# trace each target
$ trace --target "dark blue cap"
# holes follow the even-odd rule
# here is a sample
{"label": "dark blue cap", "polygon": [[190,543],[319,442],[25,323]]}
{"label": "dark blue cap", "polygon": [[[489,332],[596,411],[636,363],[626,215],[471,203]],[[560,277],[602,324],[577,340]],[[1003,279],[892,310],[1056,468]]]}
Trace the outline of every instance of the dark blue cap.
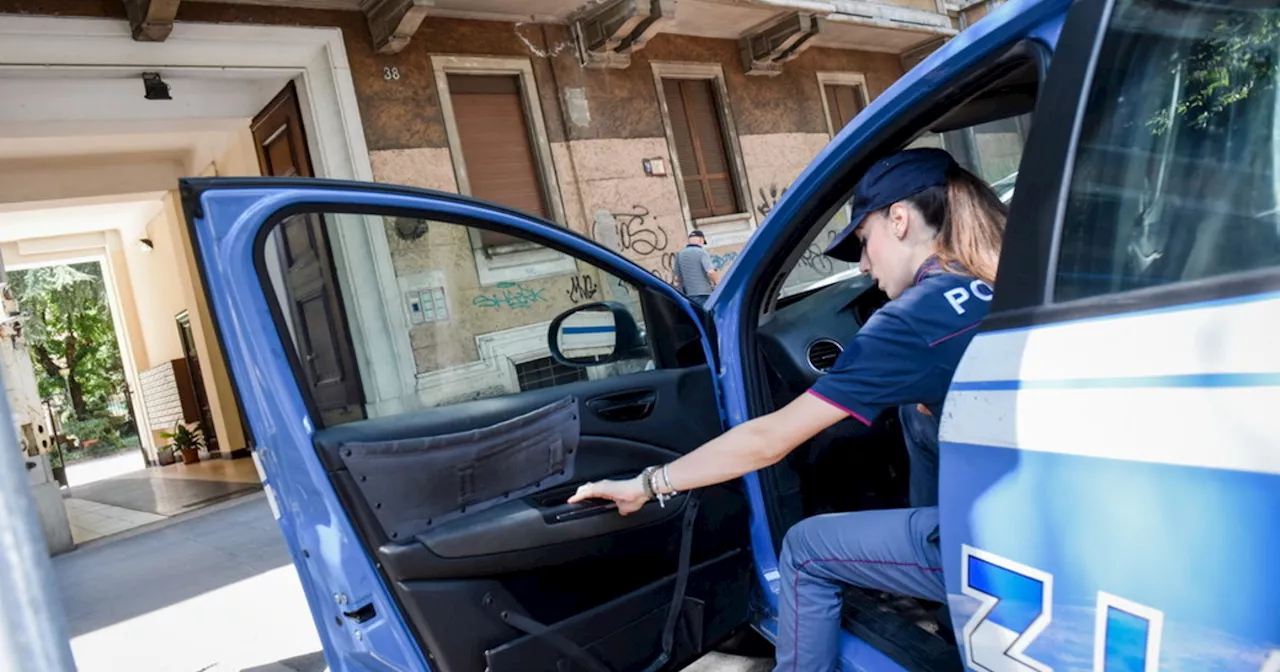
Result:
{"label": "dark blue cap", "polygon": [[878,161],[870,167],[854,189],[850,222],[824,251],[826,255],[842,261],[857,263],[861,256],[861,243],[854,233],[868,215],[932,187],[946,184],[948,171],[956,164],[951,155],[944,150],[933,148],[920,148],[900,151]]}

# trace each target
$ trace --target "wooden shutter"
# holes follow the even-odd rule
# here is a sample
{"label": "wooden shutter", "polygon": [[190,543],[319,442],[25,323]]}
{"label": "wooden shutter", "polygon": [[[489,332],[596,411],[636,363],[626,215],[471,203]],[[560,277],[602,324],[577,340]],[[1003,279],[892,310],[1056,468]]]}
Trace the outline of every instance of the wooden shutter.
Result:
{"label": "wooden shutter", "polygon": [[713,88],[714,80],[700,79],[663,79],[663,86],[676,148],[676,159],[679,163],[691,216],[695,219],[743,212],[733,181],[730,158]]}
{"label": "wooden shutter", "polygon": [[[545,190],[533,148],[518,75],[466,75],[448,74],[448,86],[471,195],[549,219]],[[491,246],[523,242],[519,238],[485,231],[481,233],[484,245]]]}
{"label": "wooden shutter", "polygon": [[824,88],[830,125],[833,133],[838,133],[864,109],[864,94],[861,85],[848,85],[826,84]]}

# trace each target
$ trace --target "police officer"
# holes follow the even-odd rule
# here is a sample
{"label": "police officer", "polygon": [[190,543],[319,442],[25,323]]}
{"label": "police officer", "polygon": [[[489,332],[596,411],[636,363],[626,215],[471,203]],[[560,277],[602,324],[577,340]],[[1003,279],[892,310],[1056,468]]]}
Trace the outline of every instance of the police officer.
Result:
{"label": "police officer", "polygon": [[961,167],[942,149],[915,149],[898,152],[873,164],[855,188],[850,224],[825,251],[832,258],[859,263],[891,299],[852,338],[832,369],[803,394],[782,409],[742,424],[671,463],[648,468],[633,480],[585,483],[569,502],[598,497],[615,500],[622,515],[636,511],[653,496],[721,483],[775,463],[826,428],[848,417],[869,425],[883,412],[894,410],[900,415],[911,462],[910,508],[826,514],[803,520],[788,531],[782,549],[776,670],[812,672],[836,669],[842,583],[945,602],[938,541],[937,486],[937,423],[956,366],[989,306],[1007,210],[989,186]]}

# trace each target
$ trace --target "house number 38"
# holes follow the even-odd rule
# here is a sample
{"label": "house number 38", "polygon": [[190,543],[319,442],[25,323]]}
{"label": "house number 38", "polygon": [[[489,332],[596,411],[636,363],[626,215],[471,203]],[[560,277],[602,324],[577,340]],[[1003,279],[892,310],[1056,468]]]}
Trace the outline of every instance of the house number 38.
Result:
{"label": "house number 38", "polygon": [[386,81],[400,80],[401,75],[397,67],[384,67],[384,71],[383,74]]}

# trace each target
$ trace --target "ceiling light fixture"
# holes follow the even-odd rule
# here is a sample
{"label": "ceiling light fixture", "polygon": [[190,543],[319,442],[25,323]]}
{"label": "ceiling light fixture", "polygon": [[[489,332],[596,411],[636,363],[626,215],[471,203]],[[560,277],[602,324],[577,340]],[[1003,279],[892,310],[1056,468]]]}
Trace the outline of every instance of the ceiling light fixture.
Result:
{"label": "ceiling light fixture", "polygon": [[142,77],[144,83],[145,93],[144,97],[149,100],[171,100],[170,89],[169,85],[161,79],[160,74],[156,72],[143,72]]}

